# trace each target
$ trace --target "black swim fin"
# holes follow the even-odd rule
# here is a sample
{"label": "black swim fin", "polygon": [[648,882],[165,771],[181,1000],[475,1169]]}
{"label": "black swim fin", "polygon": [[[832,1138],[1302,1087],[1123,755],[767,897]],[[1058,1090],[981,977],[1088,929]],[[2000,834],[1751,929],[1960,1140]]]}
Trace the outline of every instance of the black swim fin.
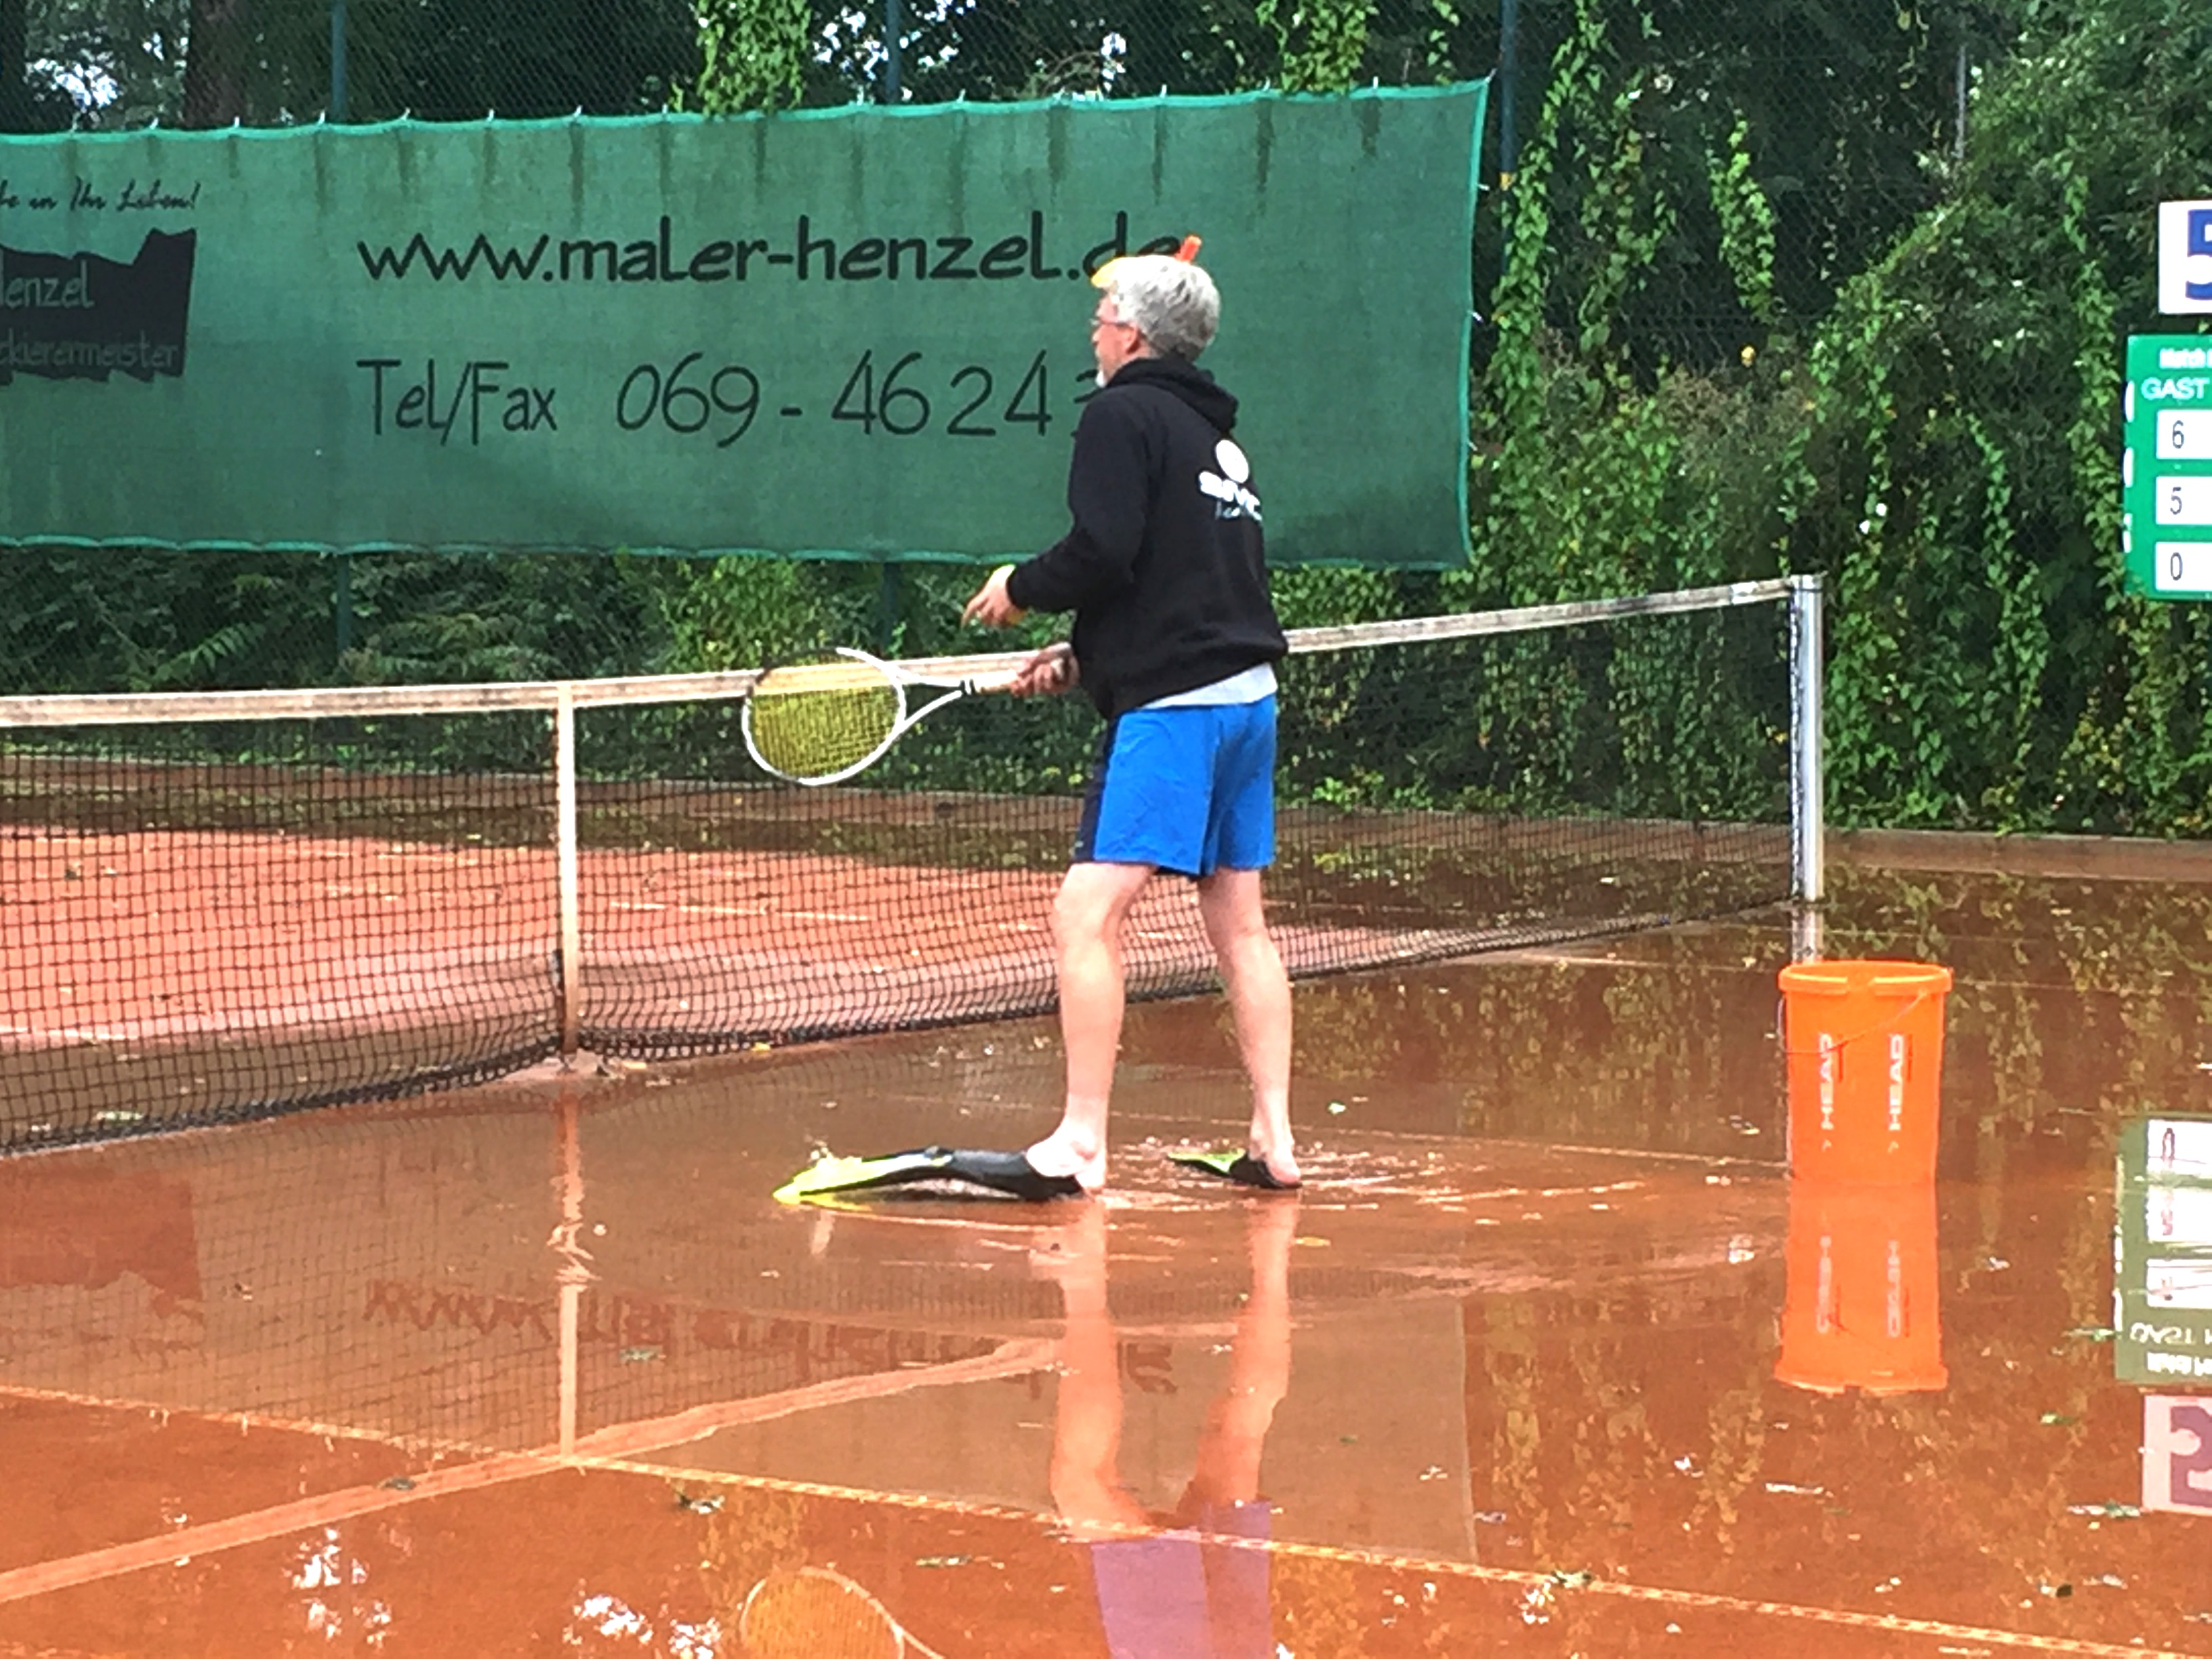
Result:
{"label": "black swim fin", "polygon": [[799,1172],[773,1195],[780,1202],[791,1203],[925,1184],[977,1188],[1031,1202],[1084,1195],[1084,1188],[1073,1176],[1047,1176],[1036,1170],[1023,1152],[930,1146],[875,1158],[823,1158]]}
{"label": "black swim fin", "polygon": [[1241,1148],[1204,1151],[1191,1150],[1173,1152],[1167,1154],[1171,1163],[1197,1170],[1233,1183],[1260,1190],[1281,1192],[1298,1190],[1302,1182],[1285,1182],[1276,1178],[1265,1163]]}

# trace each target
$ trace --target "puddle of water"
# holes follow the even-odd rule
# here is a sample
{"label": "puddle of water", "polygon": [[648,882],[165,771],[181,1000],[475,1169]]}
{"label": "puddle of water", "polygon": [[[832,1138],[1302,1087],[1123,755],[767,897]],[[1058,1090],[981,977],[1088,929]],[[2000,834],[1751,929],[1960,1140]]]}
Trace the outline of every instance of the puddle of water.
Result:
{"label": "puddle of water", "polygon": [[2206,899],[2170,886],[1847,873],[1830,922],[1832,953],[1915,955],[1953,966],[1937,1186],[1915,1198],[1845,1202],[1788,1182],[1775,980],[1788,935],[1769,920],[1300,987],[1297,1102],[1310,1189],[1298,1200],[1251,1197],[1174,1170],[1163,1150],[1236,1133],[1245,1107],[1221,1010],[1204,1000],[1133,1010],[1116,1109],[1115,1192],[1103,1206],[910,1202],[849,1212],[781,1210],[765,1196],[811,1149],[1021,1144],[1051,1121],[1059,1055],[1049,1025],[1022,1023],[465,1094],[0,1164],[0,1638],[76,1652],[278,1651],[307,1638],[364,1652],[738,1653],[746,1596],[779,1572],[835,1571],[931,1651],[1103,1654],[1147,1620],[1295,1652],[1628,1651],[1675,1640],[1691,1652],[1939,1653],[2065,1638],[2081,1650],[2212,1652],[2212,1590],[2183,1571],[2200,1507],[2197,1358],[2211,1355],[2212,1176],[2182,1155],[2211,1104]]}

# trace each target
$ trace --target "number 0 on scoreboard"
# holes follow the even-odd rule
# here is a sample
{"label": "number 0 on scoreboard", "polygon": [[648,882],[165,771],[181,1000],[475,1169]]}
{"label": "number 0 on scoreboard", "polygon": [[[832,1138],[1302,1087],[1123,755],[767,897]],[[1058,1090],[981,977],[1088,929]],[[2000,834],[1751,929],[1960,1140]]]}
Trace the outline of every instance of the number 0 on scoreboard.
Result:
{"label": "number 0 on scoreboard", "polygon": [[2161,599],[2212,599],[2212,336],[2135,336],[2129,340],[2124,410],[2127,442],[2124,459],[2124,548],[2128,591]]}

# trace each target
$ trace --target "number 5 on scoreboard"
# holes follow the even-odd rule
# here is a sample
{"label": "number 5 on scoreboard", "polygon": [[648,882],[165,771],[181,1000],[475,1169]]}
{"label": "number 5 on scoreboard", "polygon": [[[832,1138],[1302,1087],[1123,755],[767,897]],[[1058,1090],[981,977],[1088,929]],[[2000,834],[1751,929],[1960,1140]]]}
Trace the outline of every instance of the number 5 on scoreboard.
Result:
{"label": "number 5 on scoreboard", "polygon": [[2212,526],[2212,476],[2162,476],[2154,482],[2155,520],[2160,525],[2189,526]]}

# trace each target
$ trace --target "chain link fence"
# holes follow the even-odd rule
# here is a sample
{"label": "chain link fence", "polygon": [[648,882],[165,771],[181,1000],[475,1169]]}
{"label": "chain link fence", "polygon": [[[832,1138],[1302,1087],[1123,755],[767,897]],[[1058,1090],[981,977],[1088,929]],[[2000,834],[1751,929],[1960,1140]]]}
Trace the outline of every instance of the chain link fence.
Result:
{"label": "chain link fence", "polygon": [[[1648,258],[1620,325],[1646,363],[1704,360],[1741,347],[1752,325],[1802,327],[1825,314],[1837,291],[1942,194],[1945,162],[1964,151],[1969,82],[2012,33],[1998,1],[1793,0],[1752,9],[1700,0],[871,0],[866,7],[802,0],[0,0],[0,131],[227,125],[639,114],[664,109],[1224,93],[1271,85],[1297,90],[1430,83],[1497,73],[1487,179],[1510,185],[1532,137],[1647,176]],[[1551,205],[1570,228],[1599,211],[1583,193]],[[1478,278],[1494,283],[1498,264],[1494,210]],[[1578,61],[1582,83],[1562,85],[1562,61]]]}
{"label": "chain link fence", "polygon": [[[1287,570],[1278,584],[1287,620],[1317,623],[1662,589],[1817,569],[1833,581],[1830,787],[1839,822],[2212,834],[2212,617],[2122,592],[2118,551],[2119,351],[2128,331],[2158,329],[2148,246],[2152,203],[2203,193],[2212,173],[2212,11],[2197,0],[1777,0],[1756,9],[1704,0],[0,0],[0,131],[550,117],[1056,97],[1103,98],[1434,82],[1495,74],[1475,244],[1470,567],[1437,574]],[[828,635],[921,652],[941,647],[966,572],[614,557],[168,554],[33,549],[0,556],[0,685],[9,691],[124,690],[559,675],[725,666]]]}

